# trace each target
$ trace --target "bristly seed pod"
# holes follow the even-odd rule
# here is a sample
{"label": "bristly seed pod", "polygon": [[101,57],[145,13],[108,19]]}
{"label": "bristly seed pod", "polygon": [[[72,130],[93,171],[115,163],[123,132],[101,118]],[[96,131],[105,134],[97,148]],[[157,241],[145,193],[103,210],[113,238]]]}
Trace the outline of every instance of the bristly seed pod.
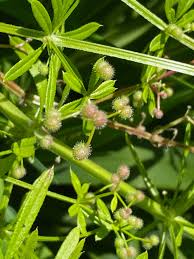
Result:
{"label": "bristly seed pod", "polygon": [[114,76],[115,72],[114,68],[110,65],[110,63],[104,60],[102,60],[102,61],[98,63],[95,69],[97,74],[99,75],[101,79],[106,80],[111,80]]}
{"label": "bristly seed pod", "polygon": [[107,120],[108,122],[107,116],[105,112],[99,110],[99,112],[98,110],[95,114],[95,116],[93,120],[94,124],[97,129],[101,129],[105,127],[107,124]]}
{"label": "bristly seed pod", "polygon": [[159,109],[155,108],[157,109],[154,109],[154,115],[156,119],[161,119],[164,115],[163,111]]}
{"label": "bristly seed pod", "polygon": [[46,128],[51,132],[55,132],[59,130],[60,129],[62,125],[61,120],[61,115],[59,111],[53,108],[47,113],[47,114],[45,119],[43,123]]}
{"label": "bristly seed pod", "polygon": [[130,174],[130,170],[128,166],[124,164],[122,166],[121,164],[117,170],[117,173],[120,177],[123,181],[124,180],[128,179],[128,178]]}
{"label": "bristly seed pod", "polygon": [[133,114],[133,110],[131,106],[128,105],[124,107],[123,108],[120,112],[120,117],[125,120],[128,119],[130,119],[131,118]]}
{"label": "bristly seed pod", "polygon": [[83,108],[81,112],[82,117],[86,118],[87,119],[92,119],[90,120],[94,119],[95,116],[97,111],[98,111],[98,107],[94,104],[93,103],[90,103],[86,104]]}
{"label": "bristly seed pod", "polygon": [[118,111],[122,110],[125,106],[129,104],[129,98],[126,96],[120,96],[122,97],[117,97],[117,98],[113,100],[112,105],[113,109],[117,111]]}
{"label": "bristly seed pod", "polygon": [[40,146],[44,149],[49,149],[51,146],[53,142],[53,137],[50,135],[46,135],[45,137],[40,140]]}
{"label": "bristly seed pod", "polygon": [[75,144],[73,148],[73,156],[75,160],[81,160],[88,159],[88,158],[91,154],[92,150],[91,145],[87,145],[87,144],[83,142],[79,142]]}
{"label": "bristly seed pod", "polygon": [[19,166],[15,168],[14,168],[12,172],[13,173],[11,173],[14,178],[19,179],[23,178],[26,174],[26,171],[24,167],[23,166]]}

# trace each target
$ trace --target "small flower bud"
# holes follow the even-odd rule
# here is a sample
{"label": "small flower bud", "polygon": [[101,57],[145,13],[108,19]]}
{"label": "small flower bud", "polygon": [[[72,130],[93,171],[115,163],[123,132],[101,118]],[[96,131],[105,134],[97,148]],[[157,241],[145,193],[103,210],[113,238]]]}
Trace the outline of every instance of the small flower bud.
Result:
{"label": "small flower bud", "polygon": [[39,73],[43,76],[47,76],[48,74],[48,66],[45,64],[41,63],[38,67],[38,69]]}
{"label": "small flower bud", "polygon": [[123,109],[127,104],[128,106],[129,100],[130,99],[126,96],[122,96],[120,97],[119,97],[113,100],[112,105],[112,106],[114,110],[119,111]]}
{"label": "small flower bud", "polygon": [[140,102],[142,99],[142,91],[139,90],[137,91],[133,94],[133,100],[137,102]]}
{"label": "small flower bud", "polygon": [[102,60],[102,61],[98,63],[95,69],[96,71],[99,75],[101,79],[106,80],[110,80],[114,77],[115,71],[113,67],[109,64],[110,63],[104,60]]}
{"label": "small flower bud", "polygon": [[107,120],[108,122],[107,116],[105,112],[99,110],[99,112],[98,110],[95,114],[95,116],[93,120],[94,124],[97,129],[101,129],[105,127],[107,124]]}
{"label": "small flower bud", "polygon": [[140,202],[144,200],[145,198],[145,196],[143,192],[138,190],[135,192],[135,197],[136,201]]}
{"label": "small flower bud", "polygon": [[51,146],[53,142],[53,137],[50,135],[46,135],[45,137],[40,140],[40,146],[44,149],[49,149]]}
{"label": "small flower bud", "polygon": [[116,249],[119,248],[121,248],[125,246],[125,239],[124,241],[121,237],[117,237],[115,240],[115,245]]}
{"label": "small flower bud", "polygon": [[122,219],[127,220],[131,214],[132,212],[131,208],[121,208],[120,210],[119,208],[119,213]]}
{"label": "small flower bud", "polygon": [[94,205],[96,201],[95,194],[91,192],[88,192],[85,196],[85,198],[87,201],[89,203],[93,205]]}
{"label": "small flower bud", "polygon": [[73,148],[73,156],[75,160],[81,160],[88,159],[88,158],[91,154],[92,149],[91,146],[86,144],[87,143],[81,142],[79,142],[75,144]]}
{"label": "small flower bud", "polygon": [[122,180],[124,180],[128,179],[129,175],[130,175],[130,171],[128,166],[124,164],[120,166],[119,167],[117,171],[118,176],[119,175]]}
{"label": "small flower bud", "polygon": [[157,235],[153,234],[152,235],[151,234],[149,238],[152,245],[153,246],[157,246],[159,243],[159,237]]}
{"label": "small flower bud", "polygon": [[130,119],[131,118],[133,114],[133,110],[131,106],[127,105],[128,106],[123,107],[120,112],[120,117],[123,119]]}
{"label": "small flower bud", "polygon": [[135,248],[136,247],[130,246],[127,248],[127,253],[128,257],[133,258],[135,258],[137,254],[137,252]]}
{"label": "small flower bud", "polygon": [[53,108],[54,109],[52,109],[48,112],[44,121],[44,125],[49,131],[54,132],[58,131],[61,127],[62,126],[61,121],[61,116],[60,112]]}
{"label": "small flower bud", "polygon": [[111,180],[112,184],[114,184],[118,185],[119,184],[121,180],[119,176],[120,175],[114,174],[112,174]]}
{"label": "small flower bud", "polygon": [[136,223],[134,227],[136,229],[141,229],[143,227],[144,223],[142,219],[140,218],[136,218]]}
{"label": "small flower bud", "polygon": [[94,118],[96,114],[97,111],[98,113],[98,108],[95,104],[91,103],[88,103],[88,104],[84,106],[81,112],[81,114],[84,118],[89,119],[94,119]]}
{"label": "small flower bud", "polygon": [[128,259],[128,255],[127,248],[123,247],[119,248],[121,249],[117,249],[117,254],[119,258],[120,259]]}
{"label": "small flower bud", "polygon": [[167,93],[165,92],[167,91],[162,91],[161,90],[160,95],[162,99],[167,99],[168,97]]}
{"label": "small flower bud", "polygon": [[172,96],[174,92],[172,88],[168,87],[170,88],[168,88],[165,90],[167,94],[168,97],[171,97]]}
{"label": "small flower bud", "polygon": [[19,179],[23,178],[26,174],[26,171],[24,167],[23,166],[19,166],[15,168],[11,171],[13,172],[11,173],[14,178]]}
{"label": "small flower bud", "polygon": [[161,119],[164,115],[163,111],[159,109],[155,108],[157,109],[154,109],[154,115],[156,119]]}

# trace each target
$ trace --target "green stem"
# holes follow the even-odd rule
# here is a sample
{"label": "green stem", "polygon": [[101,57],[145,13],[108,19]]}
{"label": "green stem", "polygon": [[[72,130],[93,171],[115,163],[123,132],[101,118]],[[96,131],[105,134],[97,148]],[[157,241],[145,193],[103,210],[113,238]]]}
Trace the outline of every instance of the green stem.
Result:
{"label": "green stem", "polygon": [[[54,139],[53,143],[50,148],[50,151],[60,156],[64,159],[66,159],[75,164],[86,171],[93,176],[101,180],[102,184],[111,184],[111,178],[112,174],[108,171],[92,161],[88,160],[78,161],[74,159],[72,153],[72,149],[55,139]],[[0,108],[2,107],[1,100],[5,103],[9,105],[3,105],[3,110],[4,114],[8,117],[11,112],[10,119],[18,125],[19,124],[17,120],[18,118],[22,122],[27,126],[30,120],[26,115],[21,112],[18,108],[4,97],[4,95],[0,94]],[[164,210],[160,204],[147,197],[143,201],[137,204],[137,206],[145,210],[161,219],[166,219],[166,214]],[[121,182],[120,185],[120,193],[125,197],[130,192],[136,191],[136,189],[127,183]],[[36,131],[35,134],[40,141],[47,134],[42,131]],[[68,202],[62,195],[54,194],[55,197]],[[75,203],[75,199],[71,199],[71,203]],[[47,193],[52,193],[51,191]],[[70,198],[68,198],[70,203]],[[30,185],[28,187],[26,186],[27,189]]]}
{"label": "green stem", "polygon": [[[5,179],[6,182],[11,183],[13,184],[29,190],[32,190],[33,186],[32,185],[22,181],[16,179],[11,177],[7,176]],[[72,198],[62,195],[58,194],[54,192],[49,191],[47,192],[47,196],[48,196],[52,198],[54,198],[58,200],[74,204],[75,202],[76,204],[76,200]]]}
{"label": "green stem", "polygon": [[94,135],[95,131],[95,127],[93,127],[88,138],[87,143],[88,147],[90,145]]}
{"label": "green stem", "polygon": [[[100,180],[103,184],[110,184],[111,182],[111,178],[112,174],[108,171],[102,167],[92,161],[88,159],[87,160],[79,161],[74,159],[72,153],[72,149],[59,141],[56,139],[54,139],[52,144],[49,150],[57,155],[61,156],[62,158],[67,160],[78,166],[86,171],[91,175],[95,177]],[[144,201],[141,202],[136,204],[139,207],[160,218],[161,219],[165,219],[166,217],[165,213],[161,205],[158,203],[149,198],[145,197]],[[121,182],[120,185],[120,192],[125,198],[128,193],[137,191],[136,190],[136,189],[127,183]],[[36,131],[35,133],[36,137],[40,140],[45,137],[46,134],[42,131]]]}
{"label": "green stem", "polygon": [[[50,39],[50,41],[54,43],[52,43],[54,50],[56,50],[56,46],[79,50],[108,56],[118,58],[129,61],[161,68],[170,70],[190,75],[194,75],[194,69],[192,65],[172,60],[167,60],[163,58],[158,57],[136,52],[109,46],[98,44],[91,42],[83,41],[70,38],[61,36],[53,35]],[[60,54],[56,52],[57,55],[61,55]]]}
{"label": "green stem", "polygon": [[2,156],[7,155],[12,153],[12,150],[5,150],[7,151],[2,151],[0,152],[0,156]]}
{"label": "green stem", "polygon": [[160,197],[159,193],[157,189],[154,185],[149,177],[148,178],[147,172],[137,153],[129,138],[127,132],[125,135],[126,139],[126,143],[127,143],[130,150],[136,163],[140,173],[141,174],[146,185],[150,193],[155,200],[160,201]]}
{"label": "green stem", "polygon": [[[120,0],[123,2],[138,13],[151,23],[162,31],[166,30],[168,28],[168,24],[167,24],[161,19],[150,11],[145,7],[135,0]],[[177,37],[172,33],[168,32],[169,35],[184,45],[194,50],[194,40],[190,37],[185,34],[182,35],[182,37]]]}

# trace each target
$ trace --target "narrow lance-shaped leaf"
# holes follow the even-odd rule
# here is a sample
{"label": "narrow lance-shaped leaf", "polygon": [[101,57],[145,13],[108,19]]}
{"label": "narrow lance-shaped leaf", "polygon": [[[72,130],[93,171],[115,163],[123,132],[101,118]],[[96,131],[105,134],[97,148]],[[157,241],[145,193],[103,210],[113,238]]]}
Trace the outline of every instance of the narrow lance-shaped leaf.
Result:
{"label": "narrow lance-shaped leaf", "polygon": [[177,13],[176,14],[177,18],[179,18],[185,13],[186,13],[189,8],[193,5],[194,1],[194,0],[179,0],[178,3]]}
{"label": "narrow lance-shaped leaf", "polygon": [[[29,71],[33,78],[36,85],[37,90],[39,98],[40,98],[40,103],[39,110],[41,115],[43,109],[43,105],[45,104],[46,91],[47,85],[47,76],[46,74],[44,75],[40,73],[41,66],[42,67],[46,67],[44,66],[46,65],[39,60],[37,60],[32,66],[29,70]],[[26,57],[28,55],[33,51],[34,51],[30,44],[26,43],[25,41],[18,37],[12,37],[14,36],[10,37],[10,44],[13,46],[23,43],[25,43],[23,47],[22,47],[25,51],[27,53],[24,53],[16,49],[15,48],[15,53],[22,59]]]}
{"label": "narrow lance-shaped leaf", "polygon": [[27,56],[14,65],[5,75],[4,80],[14,80],[23,74],[31,68],[34,63],[35,63],[42,52],[43,50],[43,45],[36,50],[32,52]]}
{"label": "narrow lance-shaped leaf", "polygon": [[80,28],[73,30],[69,32],[67,32],[61,35],[61,36],[70,37],[76,39],[83,40],[87,38],[93,34],[94,32],[98,30],[98,29],[101,25],[95,22],[90,22],[92,23],[89,23],[80,27]]}
{"label": "narrow lance-shaped leaf", "polygon": [[57,82],[58,74],[60,67],[61,63],[57,55],[56,54],[52,54],[50,59],[49,66],[49,74],[48,83],[46,91],[46,95],[45,104],[46,112],[47,112],[52,108],[53,108],[54,101],[56,93],[56,86]]}
{"label": "narrow lance-shaped leaf", "polygon": [[51,34],[52,30],[52,24],[48,13],[44,6],[40,2],[36,0],[32,0],[31,3],[32,11],[35,18],[39,25],[47,35]]}
{"label": "narrow lance-shaped leaf", "polygon": [[145,54],[127,50],[117,48],[94,43],[90,42],[77,40],[69,38],[57,36],[54,37],[52,37],[54,43],[59,46],[64,47],[81,50],[94,53],[118,58],[134,62],[140,63],[145,65],[149,65],[154,67],[158,67],[178,72],[194,76],[194,67],[191,65],[171,60],[157,57]]}
{"label": "narrow lance-shaped leaf", "polygon": [[57,26],[60,21],[60,19],[62,15],[63,5],[62,0],[51,0],[52,4],[53,11],[54,13],[54,17],[52,22],[53,26],[53,30],[55,27],[56,26]]}
{"label": "narrow lance-shaped leaf", "polygon": [[79,79],[75,77],[74,76],[74,75],[68,72],[64,72],[66,73],[63,73],[63,79],[68,86],[73,90],[78,93],[85,95],[86,93],[86,91],[82,81]]}
{"label": "narrow lance-shaped leaf", "polygon": [[81,77],[77,69],[72,63],[68,57],[62,53],[60,49],[51,41],[50,44],[51,47],[57,55],[61,61],[61,62],[63,66],[66,71],[71,73],[73,75],[78,79],[81,79]]}
{"label": "narrow lance-shaped leaf", "polygon": [[21,258],[24,259],[28,259],[32,257],[35,249],[37,245],[38,241],[38,229],[35,230],[28,236],[26,241],[23,247],[22,248],[22,253],[20,255]]}
{"label": "narrow lance-shaped leaf", "polygon": [[78,177],[77,176],[72,170],[70,170],[71,180],[71,182],[73,186],[74,190],[75,190],[77,195],[81,195],[82,191],[81,184]]}
{"label": "narrow lance-shaped leaf", "polygon": [[108,80],[99,85],[97,89],[93,92],[91,93],[90,97],[93,99],[98,99],[103,98],[112,93],[117,89],[114,87],[115,81],[113,80]]}
{"label": "narrow lance-shaped leaf", "polygon": [[62,244],[55,258],[56,259],[68,259],[72,258],[71,255],[78,244],[80,236],[80,232],[78,227],[76,227],[70,232]]}
{"label": "narrow lance-shaped leaf", "polygon": [[24,37],[29,37],[33,39],[41,40],[45,35],[45,33],[44,32],[32,29],[25,28],[20,26],[11,25],[11,24],[0,23],[0,32],[5,33],[10,35],[14,35]]}
{"label": "narrow lance-shaped leaf", "polygon": [[174,23],[175,21],[175,11],[173,7],[176,1],[177,0],[165,0],[165,11],[167,18],[170,23]]}
{"label": "narrow lance-shaped leaf", "polygon": [[53,177],[53,168],[50,169],[42,173],[42,175],[35,181],[33,185],[33,189],[28,193],[18,213],[17,220],[14,229],[13,233],[9,242],[5,257],[7,259],[11,259],[18,250],[25,239],[27,237],[32,225],[34,222],[38,214],[46,196],[48,189]]}
{"label": "narrow lance-shaped leaf", "polygon": [[88,99],[87,97],[83,97],[85,98],[81,98],[72,102],[65,104],[59,109],[61,116],[62,119],[68,118],[70,116],[80,111],[83,106],[84,106]]}
{"label": "narrow lance-shaped leaf", "polygon": [[71,258],[75,259],[79,259],[83,252],[82,251],[85,243],[85,239],[84,239],[80,240],[80,241],[76,247],[71,255]]}

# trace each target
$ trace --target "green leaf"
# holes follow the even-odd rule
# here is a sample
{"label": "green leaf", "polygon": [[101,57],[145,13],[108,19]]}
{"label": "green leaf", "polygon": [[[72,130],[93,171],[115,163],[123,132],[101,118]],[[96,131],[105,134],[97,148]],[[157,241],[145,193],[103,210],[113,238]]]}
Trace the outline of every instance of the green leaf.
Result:
{"label": "green leaf", "polygon": [[79,197],[81,195],[82,197],[82,189],[81,184],[78,177],[77,176],[74,172],[70,169],[71,180],[73,187],[76,192],[76,193]]}
{"label": "green leaf", "polygon": [[[40,113],[42,112],[44,104],[45,104],[46,93],[47,83],[47,77],[45,74],[44,76],[40,74],[40,67],[45,65],[39,60],[37,62],[33,64],[29,71],[33,78],[36,85],[36,86],[40,100]],[[24,53],[16,49],[15,48],[15,53],[22,59],[26,57],[28,55],[33,51],[34,51],[32,47],[26,42],[20,38],[18,37],[10,37],[10,45],[14,46],[23,43],[25,43],[23,47],[22,47],[25,51],[27,53]]]}
{"label": "green leaf", "polygon": [[113,199],[111,201],[110,209],[111,207],[111,212],[114,212],[117,208],[118,203],[118,199],[116,195],[114,195]]}
{"label": "green leaf", "polygon": [[101,226],[101,228],[100,226],[96,232],[95,237],[95,241],[99,241],[103,239],[109,234],[109,230],[104,226]]}
{"label": "green leaf", "polygon": [[43,50],[43,48],[42,46],[32,52],[27,56],[14,65],[5,75],[4,80],[14,80],[23,74],[31,68],[33,64],[37,61],[38,58],[41,54]]}
{"label": "green leaf", "polygon": [[108,80],[99,85],[95,91],[91,93],[90,98],[93,99],[98,99],[103,98],[112,93],[117,89],[114,86],[116,81],[112,80]]}
{"label": "green leaf", "polygon": [[66,72],[64,73],[63,71],[63,79],[68,86],[74,91],[81,94],[85,95],[86,93],[86,91],[82,81],[76,77],[71,73],[70,72]]}
{"label": "green leaf", "polygon": [[13,154],[10,155],[4,158],[0,159],[0,177],[2,177],[10,170],[15,159],[15,155]]}
{"label": "green leaf", "polygon": [[78,213],[80,209],[79,204],[76,203],[76,204],[71,205],[68,209],[69,216],[72,217],[78,214]]}
{"label": "green leaf", "polygon": [[182,16],[182,18],[176,23],[177,25],[178,26],[183,28],[184,27],[188,24],[193,22],[194,20],[194,10],[190,10],[189,12]]}
{"label": "green leaf", "polygon": [[164,48],[168,38],[168,34],[167,36],[165,33],[161,33],[159,34],[152,40],[150,44],[149,49],[151,52],[155,52],[156,51]]}
{"label": "green leaf", "polygon": [[185,13],[186,13],[189,8],[193,5],[194,1],[194,0],[179,0],[178,3],[177,13],[176,14],[177,18],[179,18]]}
{"label": "green leaf", "polygon": [[[75,1],[70,0],[69,2],[71,5],[69,9],[68,7],[68,10],[65,8],[67,11],[64,12],[65,16],[64,14],[63,21],[66,21],[68,18],[72,13],[78,5],[80,1],[81,0],[73,0]],[[64,5],[65,7],[65,3],[64,1]]]}
{"label": "green leaf", "polygon": [[174,11],[173,7],[176,2],[176,0],[166,0],[165,3],[165,11],[167,18],[170,23],[174,23],[175,21],[175,9]]}
{"label": "green leaf", "polygon": [[67,118],[73,115],[74,114],[79,113],[82,108],[85,104],[87,102],[88,98],[87,97],[85,98],[81,98],[72,102],[68,103],[64,105],[59,109],[61,116],[62,120],[63,119]]}
{"label": "green leaf", "polygon": [[58,74],[61,64],[60,60],[56,54],[52,54],[50,59],[49,66],[49,72],[48,83],[46,91],[46,97],[45,102],[46,114],[52,107],[53,109],[54,103],[56,92],[56,86],[57,82]]}
{"label": "green leaf", "polygon": [[53,28],[54,30],[55,28],[58,24],[60,21],[62,15],[63,5],[62,0],[51,0],[52,4],[53,11],[54,13],[54,17],[52,22]]}
{"label": "green leaf", "polygon": [[86,222],[85,217],[82,211],[82,209],[80,209],[78,213],[77,221],[77,225],[79,228],[81,233],[84,235],[87,233],[86,226]]}
{"label": "green leaf", "polygon": [[56,36],[52,38],[53,42],[58,46],[81,50],[98,54],[114,57],[130,61],[152,66],[166,69],[190,75],[194,75],[194,70],[193,66],[188,64],[163,58],[161,58],[145,54],[118,48],[103,45],[90,42],[77,40],[66,37]]}
{"label": "green leaf", "polygon": [[35,148],[34,146],[36,142],[36,138],[34,137],[30,137],[32,138],[26,138],[22,139],[20,143],[19,144],[16,142],[14,143],[12,148],[13,152],[16,156],[20,158],[24,158],[32,156],[33,157],[35,152]]}
{"label": "green leaf", "polygon": [[48,13],[44,6],[40,2],[36,0],[32,0],[31,3],[32,11],[35,18],[39,25],[47,35],[51,34],[52,32],[52,24]]}
{"label": "green leaf", "polygon": [[78,227],[77,227],[72,230],[71,231],[66,238],[60,248],[55,258],[56,259],[68,259],[72,258],[71,255],[75,249],[78,244],[80,236],[80,232]]}
{"label": "green leaf", "polygon": [[38,242],[38,229],[35,230],[28,236],[26,241],[23,247],[22,248],[22,253],[20,255],[21,258],[24,259],[29,259],[33,258],[33,254]]}
{"label": "green leaf", "polygon": [[72,259],[79,259],[83,252],[82,251],[85,243],[85,239],[84,239],[80,240],[80,241],[72,253],[71,256]]}
{"label": "green leaf", "polygon": [[65,70],[65,71],[70,73],[79,80],[80,79],[81,81],[81,77],[77,69],[73,64],[69,58],[62,53],[60,49],[54,44],[52,43],[54,42],[50,42],[50,45],[51,47],[57,55],[61,61],[62,64]]}
{"label": "green leaf", "polygon": [[142,253],[135,258],[137,259],[148,259],[148,255],[147,251],[146,251]]}
{"label": "green leaf", "polygon": [[184,230],[183,226],[180,226],[180,228],[175,240],[177,248],[178,247],[180,247],[182,243],[182,239]]}
{"label": "green leaf", "polygon": [[98,198],[97,201],[97,207],[99,211],[100,218],[104,219],[102,220],[107,220],[112,221],[110,213],[106,205],[102,200]]}
{"label": "green leaf", "polygon": [[46,196],[48,189],[53,177],[53,169],[49,169],[41,174],[41,176],[35,181],[33,185],[33,189],[30,191],[28,193],[18,213],[17,220],[15,225],[14,230],[8,245],[5,257],[7,258],[5,259],[11,259],[18,250],[25,239],[27,237],[31,227],[35,220],[38,214]]}
{"label": "green leaf", "polygon": [[4,180],[0,178],[0,204],[2,204],[2,202],[4,191]]}
{"label": "green leaf", "polygon": [[104,57],[99,59],[95,62],[95,63],[92,69],[91,75],[90,76],[88,88],[88,92],[89,94],[95,90],[96,88],[96,86],[100,78],[99,74],[96,72],[96,68],[98,65],[99,64],[104,61]]}
{"label": "green leaf", "polygon": [[98,29],[101,25],[95,22],[91,22],[91,23],[86,24],[75,30],[73,30],[69,32],[67,32],[63,34],[60,35],[62,36],[69,37],[80,40],[83,40],[91,36],[94,32],[98,30]]}
{"label": "green leaf", "polygon": [[0,23],[0,32],[8,34],[13,35],[19,36],[27,38],[29,37],[33,39],[41,40],[45,35],[45,33],[41,31],[30,29],[19,26],[15,26],[10,24]]}

